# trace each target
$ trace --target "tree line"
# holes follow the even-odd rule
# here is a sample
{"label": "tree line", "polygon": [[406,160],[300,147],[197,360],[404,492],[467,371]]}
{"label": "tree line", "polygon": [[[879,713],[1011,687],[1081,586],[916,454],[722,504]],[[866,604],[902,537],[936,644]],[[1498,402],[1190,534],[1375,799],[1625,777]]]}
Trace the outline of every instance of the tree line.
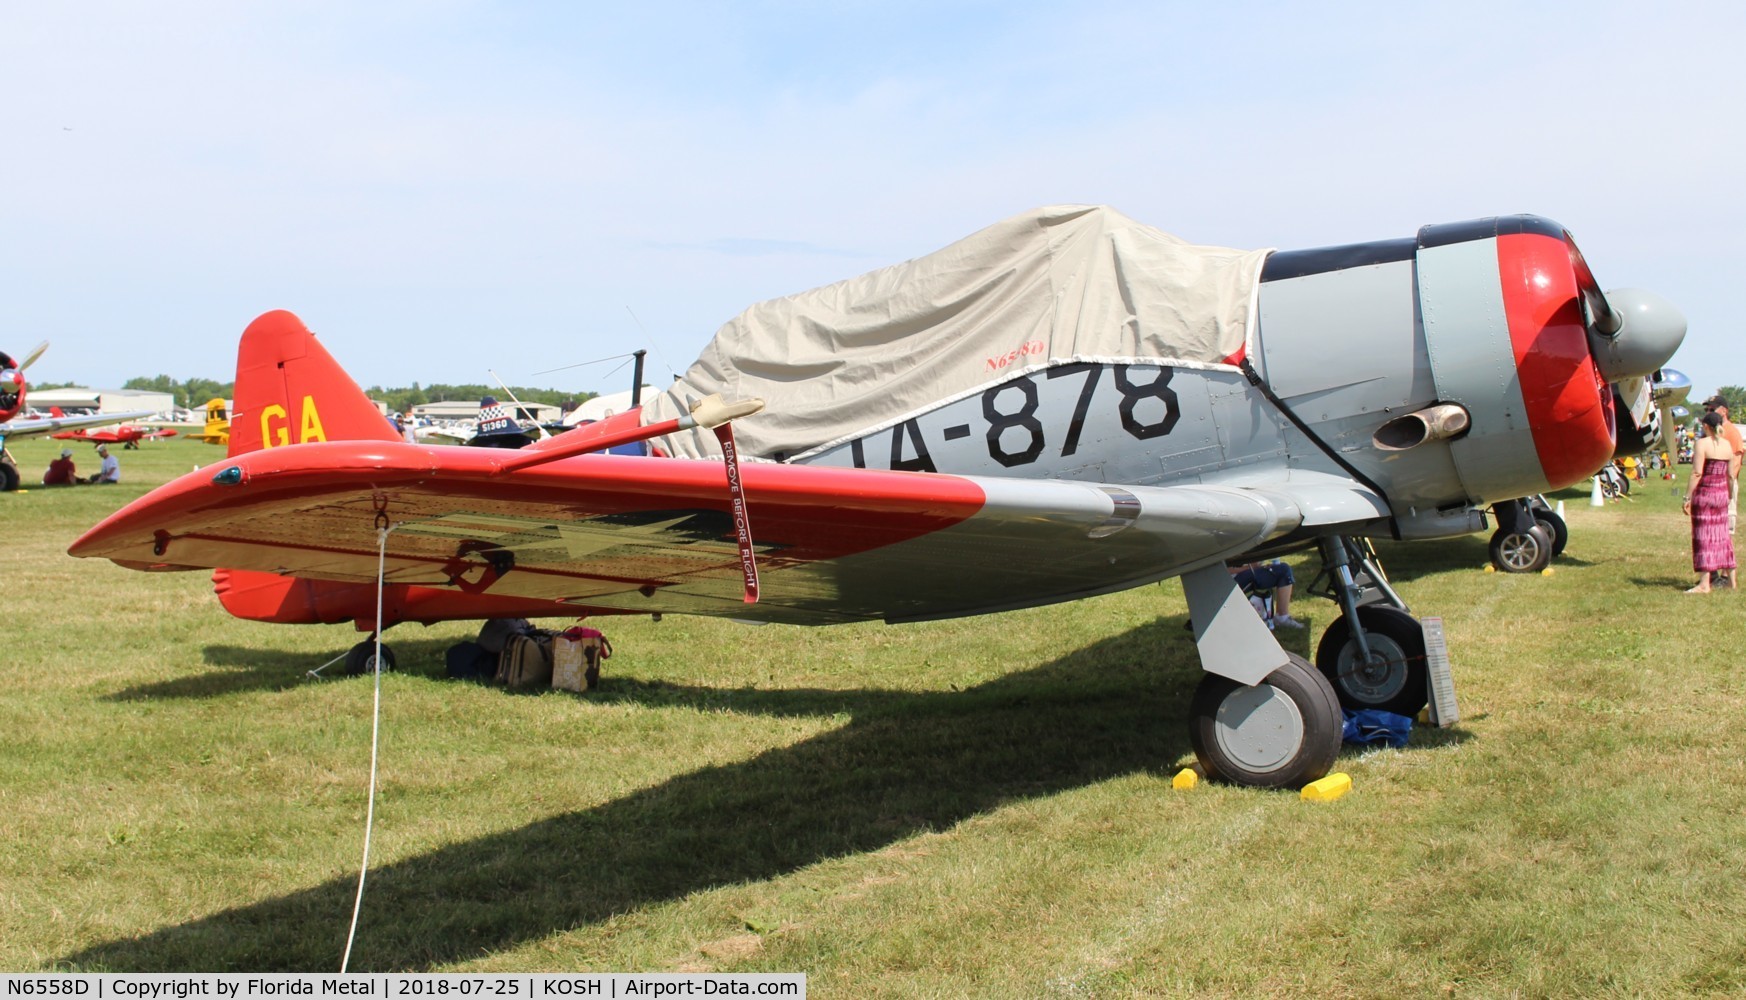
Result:
{"label": "tree line", "polygon": [[[365,392],[373,399],[386,403],[391,412],[404,413],[412,407],[424,403],[460,400],[473,402],[489,394],[507,402],[502,388],[480,384],[432,384],[426,387],[415,381],[409,388],[369,387]],[[233,397],[235,383],[195,377],[180,381],[164,374],[153,377],[133,377],[124,382],[124,389],[169,393],[179,408],[198,408],[214,397],[229,399]],[[510,391],[523,402],[535,402],[571,408],[592,397],[595,393],[513,386]]]}
{"label": "tree line", "polygon": [[[404,413],[414,406],[425,403],[457,400],[474,401],[488,394],[507,402],[500,387],[478,384],[453,385],[441,383],[423,386],[415,382],[408,388],[386,388],[374,385],[365,391],[373,399],[385,402],[392,412]],[[165,375],[129,378],[122,388],[170,393],[179,407],[197,408],[213,397],[232,398],[235,383],[199,378],[178,380]],[[567,410],[596,395],[592,393],[528,387],[510,387],[520,401],[556,405]],[[1746,387],[1731,385],[1719,386],[1714,394],[1723,396],[1729,403],[1729,415],[1746,419],[1741,407],[1746,405]],[[70,387],[75,383],[45,384],[38,388]],[[1702,403],[1691,399],[1688,403]]]}

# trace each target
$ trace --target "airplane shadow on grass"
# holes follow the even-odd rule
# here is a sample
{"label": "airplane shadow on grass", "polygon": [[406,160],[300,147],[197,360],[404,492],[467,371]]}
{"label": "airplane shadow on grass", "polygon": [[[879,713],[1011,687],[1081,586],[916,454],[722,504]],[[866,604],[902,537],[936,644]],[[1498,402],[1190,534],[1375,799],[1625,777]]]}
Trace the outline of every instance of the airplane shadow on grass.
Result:
{"label": "airplane shadow on grass", "polygon": [[[824,859],[875,850],[920,832],[943,829],[1000,805],[1171,763],[1184,752],[1182,713],[1198,673],[1189,657],[1164,655],[1160,645],[1181,641],[1173,626],[1149,625],[968,691],[893,696],[885,692],[804,693],[805,709],[853,712],[847,726],[734,764],[701,769],[595,808],[547,819],[371,870],[354,968],[421,969],[473,958],[709,888],[779,877]],[[73,967],[168,971],[189,969],[316,970],[335,968],[356,879],[343,877],[317,887],[80,951],[62,959]],[[727,707],[742,699],[753,712],[784,711],[781,691],[716,694]],[[624,700],[686,698],[685,692],[621,685]],[[1167,663],[1160,669],[1108,669],[1112,660]]]}
{"label": "airplane shadow on grass", "polygon": [[[277,691],[314,681],[307,673],[323,665],[324,660],[344,652],[349,644],[318,660],[317,655],[231,645],[208,645],[201,650],[204,664],[224,669],[199,675],[132,687],[109,696],[109,700],[120,701],[166,698],[210,698],[248,691]],[[445,651],[454,641],[432,639],[409,641],[385,638],[385,643],[392,646],[400,662],[408,666],[408,672],[441,674]],[[333,662],[324,668],[320,679],[331,680],[345,678],[343,663]],[[434,664],[434,671],[420,669],[423,664]]]}
{"label": "airplane shadow on grass", "polygon": [[[323,664],[310,654],[232,645],[208,645],[201,650],[203,663],[224,669],[203,674],[131,687],[108,696],[106,700],[122,702],[155,699],[190,699],[213,698],[249,691],[279,691],[317,680],[308,674]],[[394,649],[400,673],[446,680],[445,653],[455,640],[384,640]],[[611,687],[590,693],[592,700],[623,700],[624,694],[620,685],[641,683],[645,691],[678,690],[674,685],[611,679]],[[686,689],[695,693],[692,700],[710,708],[725,707],[721,701],[724,690],[732,691],[737,696],[780,693],[747,689]],[[1278,636],[1286,651],[1312,658],[1308,638],[1316,629],[1305,631],[1281,631]],[[342,663],[327,663],[319,680],[341,680],[347,678]],[[674,704],[658,695],[651,700],[660,705]],[[1184,629],[1175,638],[1187,644],[1188,632]],[[839,692],[818,691],[828,700]],[[781,714],[815,714],[806,712],[785,711]],[[1186,619],[1177,619],[1179,629]]]}
{"label": "airplane shadow on grass", "polygon": [[[852,720],[839,729],[732,764],[701,769],[594,808],[542,820],[371,870],[353,968],[420,971],[486,955],[712,888],[781,877],[826,859],[877,850],[919,833],[945,829],[1008,802],[1040,797],[1127,774],[1168,769],[1185,753],[1188,701],[1201,675],[1179,620],[1161,620],[963,692],[716,690],[619,680],[602,690],[602,700],[672,705],[705,701],[713,708],[773,715],[848,712]],[[347,875],[316,887],[72,953],[59,961],[72,968],[153,971],[198,969],[321,970],[336,968],[357,880]]]}
{"label": "airplane shadow on grass", "polygon": [[[1378,555],[1391,583],[1396,585],[1444,573],[1481,572],[1490,562],[1489,535],[1477,534],[1444,539],[1378,545]],[[1588,567],[1596,564],[1567,552],[1553,559],[1551,566],[1555,568]]]}

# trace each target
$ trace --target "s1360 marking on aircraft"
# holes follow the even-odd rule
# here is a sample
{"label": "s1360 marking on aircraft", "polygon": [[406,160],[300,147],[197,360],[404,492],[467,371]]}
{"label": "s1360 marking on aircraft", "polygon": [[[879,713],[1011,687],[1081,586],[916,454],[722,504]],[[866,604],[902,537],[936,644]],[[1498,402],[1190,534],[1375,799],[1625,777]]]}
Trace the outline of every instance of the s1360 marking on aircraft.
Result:
{"label": "s1360 marking on aircraft", "polygon": [[132,411],[74,416],[20,417],[25,408],[28,384],[24,371],[48,349],[48,342],[43,341],[20,362],[0,350],[0,491],[14,491],[20,486],[21,477],[13,458],[3,447],[8,439],[34,437],[64,431],[115,424],[150,416],[150,411]]}
{"label": "s1360 marking on aircraft", "polygon": [[[1231,781],[1275,788],[1324,775],[1340,748],[1341,703],[1413,712],[1426,701],[1423,634],[1369,558],[1365,537],[1435,538],[1480,530],[1487,505],[1578,483],[1612,458],[1618,436],[1610,383],[1655,371],[1680,344],[1685,321],[1672,306],[1644,291],[1601,292],[1567,232],[1543,218],[1520,216],[1428,227],[1405,239],[1273,254],[1192,247],[1106,210],[1069,206],[1022,215],[919,260],[751,309],[725,328],[675,389],[638,410],[511,452],[402,443],[295,316],[270,312],[243,334],[230,460],[161,487],[88,531],[70,551],[151,570],[215,568],[223,604],[236,615],[275,621],[374,621],[379,542],[385,550],[384,622],[569,614],[684,612],[799,624],[942,619],[1046,604],[1181,577],[1205,676],[1193,700],[1191,739],[1206,770]],[[1315,665],[1285,652],[1230,578],[1227,560],[1305,546],[1319,548],[1343,613],[1322,639]],[[689,399],[715,391],[766,398],[766,411],[734,422],[750,462],[739,472],[744,508],[734,507],[720,463],[582,454],[642,436],[669,453],[714,455]],[[322,428],[321,438],[271,433],[267,413],[306,414],[282,425]]]}

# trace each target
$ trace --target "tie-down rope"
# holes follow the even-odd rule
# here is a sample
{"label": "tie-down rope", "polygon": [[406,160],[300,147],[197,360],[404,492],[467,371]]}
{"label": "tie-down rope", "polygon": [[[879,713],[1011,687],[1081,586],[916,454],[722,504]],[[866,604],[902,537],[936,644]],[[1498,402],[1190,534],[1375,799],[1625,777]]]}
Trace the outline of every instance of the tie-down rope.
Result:
{"label": "tie-down rope", "polygon": [[383,660],[381,642],[386,541],[394,526],[387,525],[385,518],[379,517],[377,530],[379,546],[376,597],[376,614],[372,671],[375,677],[372,728],[370,773],[365,832],[357,891],[340,971],[346,974],[358,923],[369,860],[377,779],[381,698],[381,681]]}

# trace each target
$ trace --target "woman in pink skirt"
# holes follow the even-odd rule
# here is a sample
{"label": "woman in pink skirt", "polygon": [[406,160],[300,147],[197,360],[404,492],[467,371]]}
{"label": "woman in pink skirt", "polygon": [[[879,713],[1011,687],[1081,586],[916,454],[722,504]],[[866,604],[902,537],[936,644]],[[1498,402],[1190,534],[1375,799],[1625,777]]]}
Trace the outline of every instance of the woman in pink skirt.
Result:
{"label": "woman in pink skirt", "polygon": [[1691,516],[1693,564],[1700,581],[1686,593],[1706,593],[1710,591],[1713,573],[1727,569],[1730,589],[1737,588],[1736,560],[1728,524],[1733,501],[1731,487],[1741,468],[1741,458],[1723,436],[1721,414],[1711,411],[1702,420],[1703,435],[1695,444],[1692,457],[1692,469],[1684,511]]}

